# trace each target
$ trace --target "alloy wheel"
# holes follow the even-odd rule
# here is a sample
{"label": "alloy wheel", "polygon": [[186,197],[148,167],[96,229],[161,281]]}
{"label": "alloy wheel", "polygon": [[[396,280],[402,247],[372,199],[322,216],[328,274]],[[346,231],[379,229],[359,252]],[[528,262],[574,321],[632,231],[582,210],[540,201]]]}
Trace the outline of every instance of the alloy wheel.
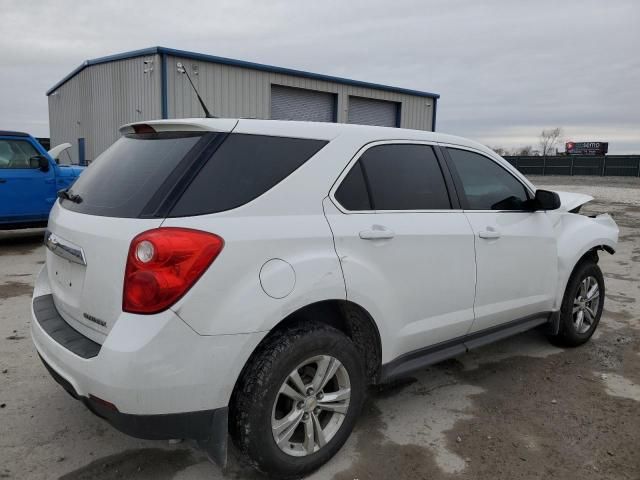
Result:
{"label": "alloy wheel", "polygon": [[574,327],[577,333],[582,334],[586,333],[592,326],[596,319],[597,313],[599,309],[600,297],[600,292],[598,283],[595,277],[591,276],[587,276],[581,281],[573,303],[572,316]]}
{"label": "alloy wheel", "polygon": [[333,356],[319,355],[308,359],[298,365],[287,377],[279,389],[273,406],[271,422],[273,438],[280,449],[288,455],[299,457],[315,453],[331,441],[341,427],[349,408],[351,393],[351,386],[348,372],[341,362]]}

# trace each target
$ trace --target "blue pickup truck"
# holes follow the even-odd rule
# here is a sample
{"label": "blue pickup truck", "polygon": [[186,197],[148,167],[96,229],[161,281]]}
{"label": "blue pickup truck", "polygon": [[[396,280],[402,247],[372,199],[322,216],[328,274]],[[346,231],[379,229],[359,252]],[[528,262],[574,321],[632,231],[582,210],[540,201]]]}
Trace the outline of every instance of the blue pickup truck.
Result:
{"label": "blue pickup truck", "polygon": [[46,226],[49,212],[55,202],[58,191],[69,188],[85,167],[66,165],[59,165],[37,140],[27,133],[0,130],[0,230],[37,227]]}

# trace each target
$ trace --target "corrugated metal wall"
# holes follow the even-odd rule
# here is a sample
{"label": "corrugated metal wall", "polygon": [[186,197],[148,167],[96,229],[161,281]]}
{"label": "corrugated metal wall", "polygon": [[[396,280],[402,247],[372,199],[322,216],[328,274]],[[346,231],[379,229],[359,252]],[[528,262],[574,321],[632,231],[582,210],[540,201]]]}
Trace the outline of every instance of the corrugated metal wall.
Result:
{"label": "corrugated metal wall", "polygon": [[[151,55],[95,65],[86,68],[64,84],[48,97],[51,146],[66,142],[72,143],[71,155],[74,163],[78,161],[77,138],[85,138],[86,152],[86,159],[91,161],[112,144],[119,136],[118,129],[121,125],[135,121],[161,118],[161,68],[159,55]],[[153,64],[145,65],[144,60],[152,60]]]}
{"label": "corrugated metal wall", "polygon": [[346,123],[348,118],[348,96],[365,97],[401,103],[400,126],[404,128],[431,130],[433,99],[386,91],[359,87],[289,75],[218,64],[171,56],[167,56],[168,104],[169,117],[179,118],[200,117],[203,112],[184,74],[178,73],[176,65],[179,61],[185,66],[212,114],[221,117],[247,117],[263,119],[270,119],[270,93],[272,84],[334,93],[338,95],[338,122]]}
{"label": "corrugated metal wall", "polygon": [[[162,118],[162,72],[161,55],[155,54],[88,66],[61,86],[48,97],[51,140],[52,147],[64,142],[72,143],[71,155],[74,162],[78,162],[78,138],[85,138],[87,160],[92,161],[118,138],[118,129],[121,125],[136,121]],[[221,117],[271,118],[271,85],[278,85],[315,90],[337,94],[337,122],[347,123],[349,96],[356,96],[401,103],[400,127],[431,131],[434,99],[295,76],[166,55],[167,84],[167,112],[169,118],[203,117],[203,112],[185,76],[177,72],[176,62],[183,62],[213,115]],[[150,67],[144,64],[144,60],[153,60],[153,71],[143,72]]]}

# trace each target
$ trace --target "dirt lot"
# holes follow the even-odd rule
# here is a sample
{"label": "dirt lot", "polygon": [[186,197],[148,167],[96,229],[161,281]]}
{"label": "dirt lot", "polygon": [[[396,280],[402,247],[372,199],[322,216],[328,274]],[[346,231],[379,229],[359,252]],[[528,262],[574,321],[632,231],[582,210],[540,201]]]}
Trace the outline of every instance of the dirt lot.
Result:
{"label": "dirt lot", "polygon": [[[594,340],[579,349],[564,350],[551,346],[539,332],[530,332],[432,367],[400,384],[372,390],[364,414],[349,442],[329,464],[310,478],[317,479],[513,479],[553,478],[564,479],[640,479],[640,179],[542,177],[532,179],[538,186],[589,193],[597,197],[588,210],[612,212],[621,229],[619,250],[615,256],[601,255],[601,265],[608,283],[604,314]],[[233,453],[228,469],[223,473],[188,443],[151,442],[132,439],[117,432],[73,400],[51,379],[40,363],[29,338],[29,305],[33,279],[43,262],[42,230],[0,234],[0,478],[39,479],[180,479],[261,478],[238,463]]]}

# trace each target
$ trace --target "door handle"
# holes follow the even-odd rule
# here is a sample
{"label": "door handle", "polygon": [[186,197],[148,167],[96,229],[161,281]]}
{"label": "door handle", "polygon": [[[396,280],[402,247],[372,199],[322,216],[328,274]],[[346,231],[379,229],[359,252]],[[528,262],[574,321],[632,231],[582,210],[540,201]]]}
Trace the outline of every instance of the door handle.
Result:
{"label": "door handle", "polygon": [[6,179],[0,178],[0,183],[6,183]]}
{"label": "door handle", "polygon": [[497,239],[501,237],[501,233],[496,229],[492,227],[487,227],[486,230],[480,231],[478,234],[479,237],[485,239]]}
{"label": "door handle", "polygon": [[378,225],[373,225],[371,229],[362,231],[358,234],[360,238],[366,240],[391,239],[395,236],[393,231],[385,227]]}

